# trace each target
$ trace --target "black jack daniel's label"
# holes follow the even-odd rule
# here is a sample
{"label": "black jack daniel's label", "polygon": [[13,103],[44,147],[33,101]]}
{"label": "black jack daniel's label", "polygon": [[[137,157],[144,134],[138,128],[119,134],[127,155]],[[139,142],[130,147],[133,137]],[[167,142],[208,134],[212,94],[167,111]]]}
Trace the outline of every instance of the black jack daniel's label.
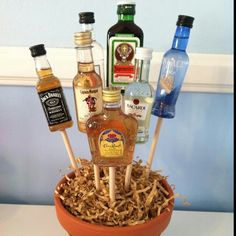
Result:
{"label": "black jack daniel's label", "polygon": [[61,87],[49,90],[38,93],[47,119],[48,123],[49,126],[58,124],[66,122],[71,120],[71,118],[65,99],[63,92]]}

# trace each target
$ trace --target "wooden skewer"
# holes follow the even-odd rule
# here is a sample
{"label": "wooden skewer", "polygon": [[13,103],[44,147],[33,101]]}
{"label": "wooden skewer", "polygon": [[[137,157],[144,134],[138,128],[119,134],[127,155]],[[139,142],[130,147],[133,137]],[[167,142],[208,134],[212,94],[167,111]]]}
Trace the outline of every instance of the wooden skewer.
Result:
{"label": "wooden skewer", "polygon": [[61,131],[61,134],[63,138],[65,146],[66,146],[66,149],[68,153],[71,165],[74,170],[77,170],[78,168],[75,157],[74,156],[71,145],[70,144],[68,136],[66,130],[62,130],[64,131]]}
{"label": "wooden skewer", "polygon": [[115,195],[115,167],[109,167],[109,194],[111,203],[112,203],[116,200]]}
{"label": "wooden skewer", "polygon": [[95,182],[96,190],[100,190],[100,174],[99,167],[98,166],[94,164],[94,170]]}
{"label": "wooden skewer", "polygon": [[132,163],[128,165],[126,169],[125,182],[125,190],[128,191],[130,187],[130,183],[132,170]]}
{"label": "wooden skewer", "polygon": [[160,132],[161,127],[163,120],[164,119],[159,117],[157,121],[157,123],[154,134],[153,141],[152,140],[151,148],[148,159],[146,169],[147,179],[149,176],[149,175],[152,164],[155,152],[156,147],[158,140]]}

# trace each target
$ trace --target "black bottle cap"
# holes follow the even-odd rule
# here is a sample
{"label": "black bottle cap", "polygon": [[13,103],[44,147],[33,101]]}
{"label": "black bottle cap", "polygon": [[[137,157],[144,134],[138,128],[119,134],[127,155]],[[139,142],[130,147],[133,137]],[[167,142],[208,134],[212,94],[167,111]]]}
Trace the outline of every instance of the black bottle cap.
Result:
{"label": "black bottle cap", "polygon": [[131,1],[121,1],[119,2],[118,3],[117,14],[131,15],[135,15],[135,2]]}
{"label": "black bottle cap", "polygon": [[79,15],[79,23],[83,23],[88,24],[95,23],[94,14],[93,12],[80,12]]}
{"label": "black bottle cap", "polygon": [[178,18],[178,20],[176,24],[178,26],[185,26],[190,28],[194,27],[193,26],[194,17],[183,15],[179,15]]}
{"label": "black bottle cap", "polygon": [[34,57],[41,56],[46,54],[46,50],[45,49],[44,44],[37,44],[39,45],[35,45],[29,48],[31,52],[31,56]]}

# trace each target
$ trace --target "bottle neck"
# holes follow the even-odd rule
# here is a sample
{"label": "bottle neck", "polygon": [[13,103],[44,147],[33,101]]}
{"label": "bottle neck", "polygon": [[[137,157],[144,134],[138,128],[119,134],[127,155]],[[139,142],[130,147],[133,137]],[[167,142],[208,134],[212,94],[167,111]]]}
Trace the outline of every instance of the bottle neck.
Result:
{"label": "bottle neck", "polygon": [[134,81],[139,82],[145,82],[147,83],[149,79],[150,64],[150,60],[144,60],[136,59],[135,62],[135,66]]}
{"label": "bottle neck", "polygon": [[190,28],[188,27],[181,26],[177,26],[175,34],[172,45],[172,49],[174,49],[184,51],[186,50],[187,46],[190,33]]}
{"label": "bottle neck", "polygon": [[120,14],[119,13],[118,18],[119,21],[128,22],[133,22],[134,20],[134,15],[129,15]]}
{"label": "bottle neck", "polygon": [[40,79],[46,78],[52,76],[52,70],[50,65],[47,59],[46,55],[41,55],[43,56],[34,57],[35,64],[35,68],[38,75]]}
{"label": "bottle neck", "polygon": [[80,46],[76,48],[77,60],[78,67],[78,71],[83,72],[89,72],[94,70],[93,58],[92,53],[92,47],[91,45],[87,45],[85,46]]}
{"label": "bottle neck", "polygon": [[82,30],[83,32],[90,31],[92,35],[92,40],[95,40],[94,33],[93,24],[91,23],[89,24],[83,23],[81,24]]}
{"label": "bottle neck", "polygon": [[103,101],[103,103],[104,111],[106,112],[112,110],[112,111],[116,110],[119,111],[121,107],[121,102],[120,100],[118,101],[113,102],[109,102]]}

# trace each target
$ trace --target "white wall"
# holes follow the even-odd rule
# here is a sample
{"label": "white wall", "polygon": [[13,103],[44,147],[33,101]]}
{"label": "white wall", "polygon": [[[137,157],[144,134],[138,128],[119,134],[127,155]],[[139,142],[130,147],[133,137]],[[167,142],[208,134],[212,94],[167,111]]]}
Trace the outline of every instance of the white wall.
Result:
{"label": "white wall", "polygon": [[[28,46],[39,43],[45,43],[47,47],[73,47],[73,33],[80,30],[78,19],[78,13],[82,11],[94,11],[96,20],[95,29],[97,40],[106,46],[106,34],[109,27],[113,25],[117,21],[116,8],[116,0],[40,0],[0,0],[0,46]],[[144,45],[151,47],[156,51],[165,51],[170,47],[175,29],[175,23],[179,14],[187,14],[195,17],[194,27],[191,33],[191,37],[188,51],[196,53],[220,53],[231,54],[233,50],[233,0],[145,0],[137,0],[135,21],[144,30]]]}

